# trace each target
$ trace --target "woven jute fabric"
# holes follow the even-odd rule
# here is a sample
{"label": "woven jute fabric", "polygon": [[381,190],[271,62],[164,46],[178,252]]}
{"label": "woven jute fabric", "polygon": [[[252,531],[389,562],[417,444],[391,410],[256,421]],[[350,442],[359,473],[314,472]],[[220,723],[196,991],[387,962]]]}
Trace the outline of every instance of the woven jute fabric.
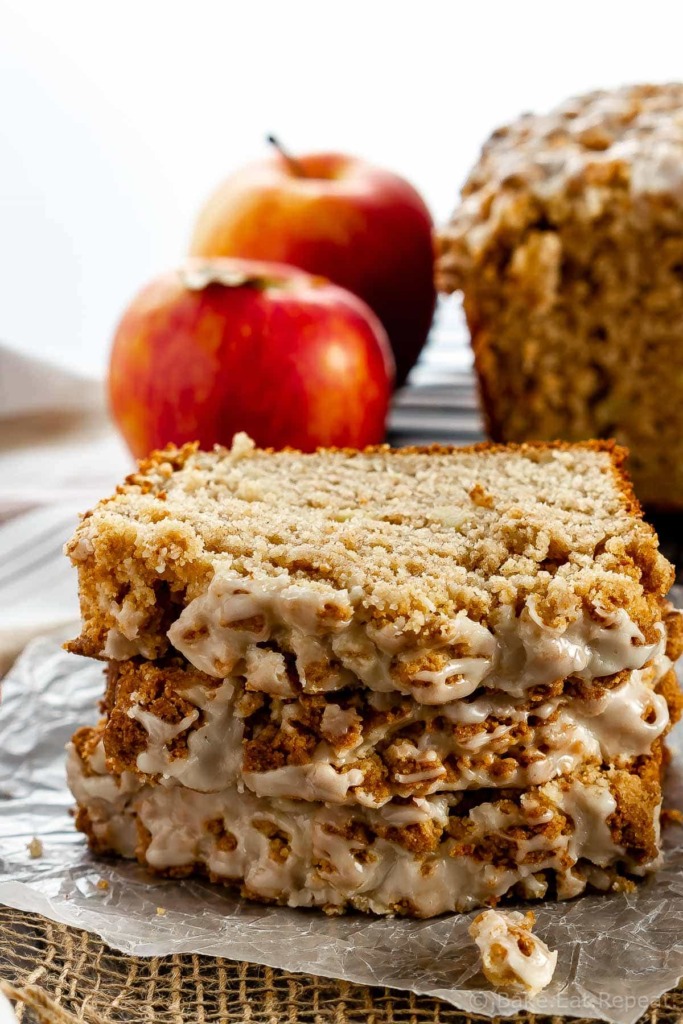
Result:
{"label": "woven jute fabric", "polygon": [[[116,952],[90,933],[53,923],[39,916],[0,907],[0,987],[16,1005],[17,1017],[22,1024],[109,1024],[116,1021],[131,1024],[206,1024],[213,1022],[243,1022],[251,1024],[464,1024],[484,1018],[466,1015],[439,1000],[393,990],[363,986],[198,955],[138,958]],[[683,1020],[683,988],[662,997],[640,1020],[649,1024],[681,1024]],[[557,1024],[562,1019],[522,1014],[513,1019],[523,1024]]]}

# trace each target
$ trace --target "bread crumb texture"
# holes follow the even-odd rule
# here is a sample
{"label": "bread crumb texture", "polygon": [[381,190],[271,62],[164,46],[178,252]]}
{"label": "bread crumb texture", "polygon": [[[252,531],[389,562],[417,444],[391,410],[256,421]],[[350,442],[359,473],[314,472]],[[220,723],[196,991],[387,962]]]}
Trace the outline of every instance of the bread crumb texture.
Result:
{"label": "bread crumb texture", "polygon": [[43,856],[44,850],[42,841],[38,837],[33,837],[27,845],[28,852],[31,859],[38,859]]}

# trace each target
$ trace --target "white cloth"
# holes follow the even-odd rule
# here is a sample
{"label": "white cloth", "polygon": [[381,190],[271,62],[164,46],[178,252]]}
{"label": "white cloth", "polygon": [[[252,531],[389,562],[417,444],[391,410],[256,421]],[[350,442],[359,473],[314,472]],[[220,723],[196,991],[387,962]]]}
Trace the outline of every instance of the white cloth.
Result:
{"label": "white cloth", "polygon": [[134,465],[106,413],[103,382],[23,355],[0,343],[0,676],[32,636],[48,632],[67,633],[74,629],[78,615],[76,574],[61,550],[76,524],[79,515],[112,489]]}
{"label": "white cloth", "polygon": [[17,417],[49,412],[66,413],[72,411],[80,413],[86,410],[99,410],[102,406],[102,383],[98,381],[47,361],[37,359],[0,343],[0,422]]}

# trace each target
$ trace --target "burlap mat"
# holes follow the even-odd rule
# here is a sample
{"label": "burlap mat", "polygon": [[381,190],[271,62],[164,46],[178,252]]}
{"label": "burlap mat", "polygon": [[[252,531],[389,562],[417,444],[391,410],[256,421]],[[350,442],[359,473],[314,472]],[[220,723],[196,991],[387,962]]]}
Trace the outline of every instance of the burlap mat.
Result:
{"label": "burlap mat", "polygon": [[[131,1024],[205,1024],[212,1022],[248,1022],[252,1024],[464,1024],[484,1018],[467,1016],[439,1000],[391,990],[351,984],[199,955],[178,955],[148,959],[128,957],[113,950],[89,933],[59,925],[35,915],[0,907],[0,987],[10,999],[15,1000],[18,1019],[24,1024],[109,1024],[116,1021]],[[649,1024],[681,1024],[683,1020],[683,987],[663,997],[640,1020]],[[556,1024],[562,1019],[523,1014],[514,1019],[522,1024]]]}

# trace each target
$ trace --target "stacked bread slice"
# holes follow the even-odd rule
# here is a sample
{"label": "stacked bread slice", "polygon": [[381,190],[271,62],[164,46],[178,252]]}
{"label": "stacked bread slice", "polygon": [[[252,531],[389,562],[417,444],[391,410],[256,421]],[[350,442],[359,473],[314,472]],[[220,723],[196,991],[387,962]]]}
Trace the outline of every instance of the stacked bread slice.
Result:
{"label": "stacked bread slice", "polygon": [[101,722],[78,730],[69,749],[68,777],[79,808],[77,821],[95,852],[135,857],[153,871],[177,877],[199,872],[252,898],[339,912],[347,908],[424,916],[495,903],[503,897],[570,897],[587,888],[625,888],[659,864],[664,738],[682,703],[672,665],[682,648],[678,615],[664,601],[673,576],[620,468],[624,453],[607,443],[352,451],[266,452],[239,436],[230,451],[200,452],[192,446],[155,453],[116,493],[85,516],[67,550],[79,570],[83,628],[70,650],[108,661]]}

